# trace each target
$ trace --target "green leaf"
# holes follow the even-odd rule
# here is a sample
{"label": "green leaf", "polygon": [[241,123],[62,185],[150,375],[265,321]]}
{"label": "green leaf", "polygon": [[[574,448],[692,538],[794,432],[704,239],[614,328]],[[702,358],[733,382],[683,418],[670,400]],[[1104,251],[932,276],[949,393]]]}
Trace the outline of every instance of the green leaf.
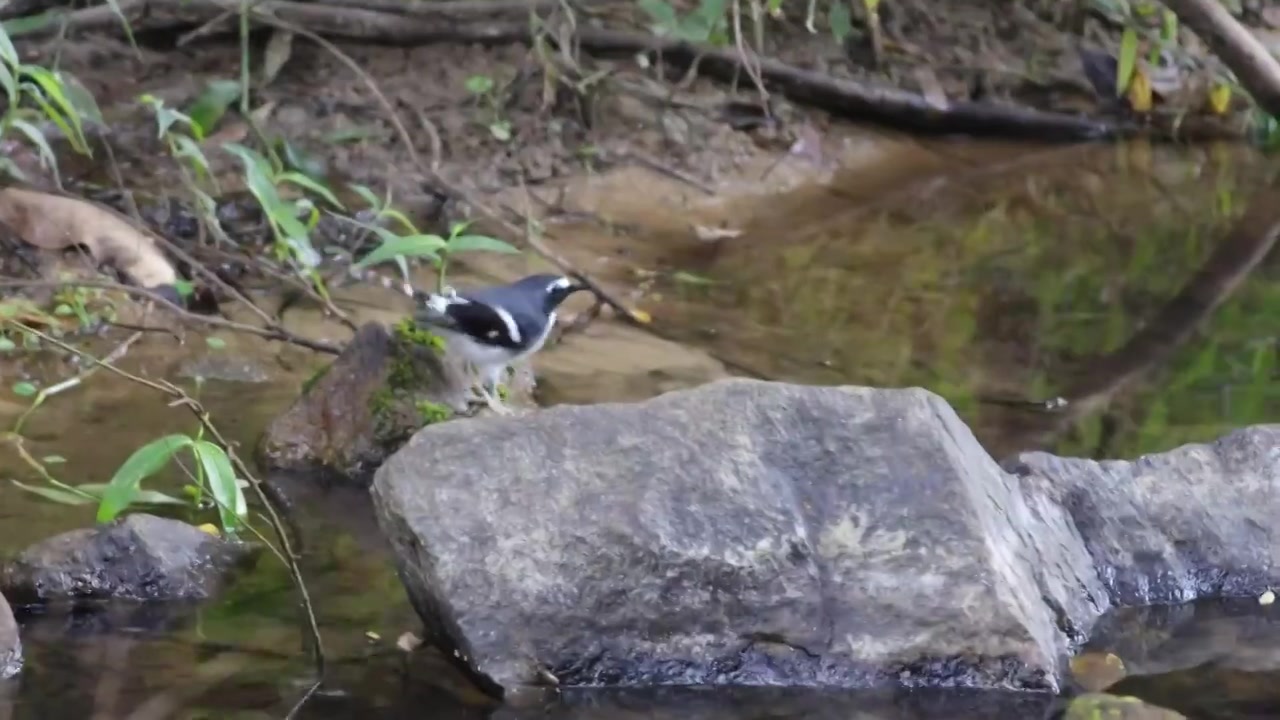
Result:
{"label": "green leaf", "polygon": [[74,314],[74,311],[71,306],[65,303],[61,303],[55,307],[54,314],[58,316],[69,316]]}
{"label": "green leaf", "polygon": [[131,504],[139,493],[142,480],[154,474],[164,467],[178,450],[188,446],[194,441],[185,434],[171,434],[157,439],[139,448],[123,463],[109,482],[98,509],[97,522],[110,522]]}
{"label": "green leaf", "polygon": [[94,498],[78,495],[72,492],[56,488],[26,485],[16,480],[9,481],[21,489],[53,501],[68,505],[82,505],[94,502]]}
{"label": "green leaf", "polygon": [[20,59],[15,47],[11,41],[7,27],[0,28],[0,60],[11,67],[17,67],[20,63]]}
{"label": "green leaf", "polygon": [[507,142],[512,138],[510,122],[505,121],[497,121],[489,125],[490,132],[498,141]]}
{"label": "green leaf", "polygon": [[18,85],[17,80],[9,68],[5,63],[0,62],[0,88],[3,88],[5,96],[8,100],[11,107],[15,106],[17,102]]}
{"label": "green leaf", "polygon": [[224,531],[231,533],[242,524],[242,520],[247,514],[247,505],[243,494],[237,484],[234,469],[228,456],[222,447],[206,440],[200,440],[195,443],[192,448],[202,466],[210,489],[217,502],[220,517]]}
{"label": "green leaf", "polygon": [[336,207],[345,210],[344,206],[329,189],[302,173],[290,171],[281,174],[276,178],[277,182],[289,182],[319,195]]}
{"label": "green leaf", "polygon": [[15,383],[12,387],[13,393],[21,397],[30,397],[36,395],[38,391],[37,386],[30,382],[26,381],[22,381]]}
{"label": "green leaf", "polygon": [[175,157],[184,157],[189,158],[202,170],[207,174],[211,172],[207,157],[195,140],[188,136],[183,134],[175,134],[172,138],[175,144],[175,149],[174,153]]}
{"label": "green leaf", "polygon": [[663,30],[669,33],[677,27],[678,19],[672,6],[662,0],[639,0],[638,5]]}
{"label": "green leaf", "polygon": [[218,350],[226,348],[226,342],[222,338],[209,336],[205,338],[206,345],[212,349]]}
{"label": "green leaf", "polygon": [[[57,23],[64,14],[64,9],[46,11],[38,14],[9,19],[0,24],[0,36],[7,32],[10,38],[17,37],[45,29]],[[17,65],[16,57],[12,64]],[[9,39],[4,37],[0,42]],[[0,54],[4,50],[0,48]]]}
{"label": "green leaf", "polygon": [[211,133],[228,108],[240,97],[240,83],[234,80],[220,79],[209,82],[202,93],[186,111],[197,139],[203,139]]}
{"label": "green leaf", "polygon": [[488,93],[493,89],[495,84],[492,77],[484,75],[475,75],[468,78],[465,82],[465,87],[468,92],[475,95],[482,95]]}
{"label": "green leaf", "polygon": [[65,458],[59,455],[48,455],[41,458],[41,462],[45,464],[61,464],[66,462]]}
{"label": "green leaf", "polygon": [[843,43],[853,32],[851,14],[848,4],[842,0],[835,0],[830,8],[828,20],[833,37],[838,43]]}
{"label": "green leaf", "polygon": [[74,112],[80,116],[102,125],[104,120],[96,100],[90,91],[74,76],[63,72],[62,79],[64,90]]}
{"label": "green leaf", "polygon": [[59,181],[59,175],[56,157],[44,134],[33,125],[22,119],[14,118],[10,120],[11,126],[27,136],[31,143],[36,146],[42,165],[53,173],[55,181]]}
{"label": "green leaf", "polygon": [[[80,117],[75,107],[67,96],[60,75],[39,66],[25,65],[21,69],[21,74],[34,80],[42,92],[32,92],[33,96],[52,121],[59,125],[75,149],[85,154],[89,154],[89,150],[84,138]],[[60,115],[70,122],[69,126],[59,117]],[[50,102],[58,107],[56,111],[50,106]]]}
{"label": "green leaf", "polygon": [[[177,498],[157,491],[145,490],[139,490],[134,497],[133,504],[168,505],[190,505],[189,501]],[[80,490],[95,496],[101,498],[110,486],[102,483],[91,483],[75,486]]]}
{"label": "green leaf", "polygon": [[381,202],[371,189],[364,185],[352,183],[347,186],[363,199],[368,205],[372,209],[376,210],[381,208]]}
{"label": "green leaf", "polygon": [[520,250],[507,242],[494,238],[481,235],[460,235],[448,242],[446,249],[448,253],[469,252],[490,252],[510,254],[520,254]]}
{"label": "green leaf", "polygon": [[1136,31],[1132,28],[1126,28],[1123,33],[1118,61],[1116,81],[1116,93],[1118,97],[1123,96],[1129,85],[1136,67],[1138,44],[1138,37]]}
{"label": "green leaf", "polygon": [[[401,237],[392,235],[383,228],[373,228],[379,235],[384,237],[384,242],[368,254],[354,265],[357,270],[398,256],[438,258],[438,252],[446,247],[446,241],[438,235],[426,234],[413,235]],[[387,238],[383,233],[391,236]]]}
{"label": "green leaf", "polygon": [[15,350],[17,346],[10,338],[6,337],[0,336],[0,352],[11,352]]}

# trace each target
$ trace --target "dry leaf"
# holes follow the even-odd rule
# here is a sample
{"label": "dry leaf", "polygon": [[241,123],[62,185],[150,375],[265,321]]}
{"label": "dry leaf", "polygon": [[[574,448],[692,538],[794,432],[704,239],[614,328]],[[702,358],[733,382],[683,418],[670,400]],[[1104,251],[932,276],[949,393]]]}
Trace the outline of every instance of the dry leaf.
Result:
{"label": "dry leaf", "polygon": [[642,324],[649,324],[653,321],[651,315],[643,310],[634,309],[629,311],[633,319]]}
{"label": "dry leaf", "polygon": [[407,653],[413,651],[422,645],[424,641],[411,632],[405,632],[397,639],[396,644],[397,648]]}
{"label": "dry leaf", "polygon": [[1224,115],[1228,110],[1232,94],[1231,86],[1221,83],[1214,86],[1209,93],[1209,104],[1211,109],[1215,114]]}
{"label": "dry leaf", "polygon": [[940,110],[947,110],[949,103],[946,93],[936,75],[929,67],[921,65],[915,70],[914,74],[919,84],[924,98],[934,108]]}
{"label": "dry leaf", "polygon": [[1148,113],[1152,109],[1153,97],[1151,82],[1144,68],[1136,68],[1127,92],[1127,97],[1131,106],[1136,113]]}
{"label": "dry leaf", "polygon": [[716,228],[697,224],[693,224],[696,237],[701,241],[710,242],[738,237],[742,234],[741,230],[725,228]]}
{"label": "dry leaf", "polygon": [[262,72],[262,85],[266,86],[276,77],[281,69],[291,56],[292,44],[294,33],[278,29],[273,31],[265,49]]}
{"label": "dry leaf", "polygon": [[71,197],[10,186],[0,189],[0,223],[4,223],[23,241],[40,249],[60,251],[79,245],[83,245],[97,262],[109,264],[126,275],[135,283],[143,288],[174,287],[178,279],[176,271],[164,256],[150,232],[137,228],[122,215],[111,209],[93,202]]}

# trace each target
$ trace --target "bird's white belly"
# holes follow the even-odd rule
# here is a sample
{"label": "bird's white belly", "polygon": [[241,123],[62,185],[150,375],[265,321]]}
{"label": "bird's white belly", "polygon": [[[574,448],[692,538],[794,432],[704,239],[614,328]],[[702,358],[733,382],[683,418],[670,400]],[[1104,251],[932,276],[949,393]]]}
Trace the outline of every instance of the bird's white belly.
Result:
{"label": "bird's white belly", "polygon": [[542,334],[529,347],[519,350],[483,344],[465,334],[442,329],[433,329],[432,331],[444,338],[450,351],[456,353],[463,359],[482,369],[495,369],[508,366],[520,359],[536,352],[542,348],[556,322],[556,315],[552,312],[548,323]]}

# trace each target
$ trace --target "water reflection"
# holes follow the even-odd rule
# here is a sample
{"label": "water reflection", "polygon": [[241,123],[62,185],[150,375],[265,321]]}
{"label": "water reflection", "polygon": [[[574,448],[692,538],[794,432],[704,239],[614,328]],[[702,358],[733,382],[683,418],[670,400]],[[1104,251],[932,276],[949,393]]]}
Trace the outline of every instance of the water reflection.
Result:
{"label": "water reflection", "polygon": [[[689,246],[672,261],[654,311],[680,339],[703,346],[748,373],[803,382],[927,387],[948,398],[997,457],[1033,447],[1084,456],[1131,456],[1217,436],[1234,427],[1280,418],[1280,393],[1272,385],[1274,318],[1280,298],[1275,266],[1266,262],[1280,218],[1271,164],[1244,147],[1154,148],[1142,144],[1061,149],[1037,153],[969,144],[963,146],[931,145],[934,160],[859,169],[829,188],[812,189],[769,200],[767,210],[751,214],[740,237]],[[1044,414],[1012,400],[1043,400],[1059,396],[1078,400],[1069,412]]]}

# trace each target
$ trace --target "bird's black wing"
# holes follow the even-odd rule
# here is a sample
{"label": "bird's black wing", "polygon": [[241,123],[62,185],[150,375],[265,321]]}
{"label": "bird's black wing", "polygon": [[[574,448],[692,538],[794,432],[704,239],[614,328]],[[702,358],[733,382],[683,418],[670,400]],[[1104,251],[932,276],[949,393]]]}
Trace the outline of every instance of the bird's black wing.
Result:
{"label": "bird's black wing", "polygon": [[438,316],[426,319],[426,324],[439,325],[471,337],[481,344],[514,349],[520,347],[520,343],[515,342],[511,337],[506,322],[494,309],[485,303],[484,302],[453,303],[446,308],[443,319]]}

